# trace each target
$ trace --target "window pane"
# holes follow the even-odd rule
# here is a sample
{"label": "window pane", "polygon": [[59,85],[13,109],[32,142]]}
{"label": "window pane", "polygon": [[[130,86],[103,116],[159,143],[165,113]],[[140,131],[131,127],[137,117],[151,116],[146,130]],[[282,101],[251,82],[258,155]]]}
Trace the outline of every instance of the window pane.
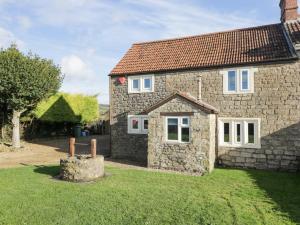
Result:
{"label": "window pane", "polygon": [[236,142],[239,143],[241,142],[241,124],[236,124]]}
{"label": "window pane", "polygon": [[235,91],[236,89],[236,71],[229,71],[228,74],[228,90],[231,91]]}
{"label": "window pane", "polygon": [[171,119],[172,118],[168,119],[168,140],[178,140],[178,120],[177,118]]}
{"label": "window pane", "polygon": [[185,125],[189,125],[189,119],[187,118],[183,118],[182,120],[182,124]]}
{"label": "window pane", "polygon": [[143,124],[144,128],[144,130],[148,130],[148,121],[149,120],[145,119]]}
{"label": "window pane", "polygon": [[132,119],[132,129],[139,129],[139,123],[138,119]]}
{"label": "window pane", "polygon": [[139,79],[135,79],[134,81],[133,79],[133,89],[139,89]]}
{"label": "window pane", "polygon": [[228,123],[224,123],[224,142],[227,143],[230,141],[230,135],[229,137],[230,132],[228,131],[230,131],[229,126],[230,128],[230,124]]}
{"label": "window pane", "polygon": [[189,128],[181,128],[181,136],[182,142],[189,142],[189,134],[190,136],[189,132]]}
{"label": "window pane", "polygon": [[246,70],[242,71],[242,89],[244,90],[248,90],[249,88],[248,72],[249,71]]}
{"label": "window pane", "polygon": [[255,126],[254,123],[248,123],[248,143],[250,143],[254,144],[255,142],[255,138],[254,134],[255,130]]}
{"label": "window pane", "polygon": [[151,79],[150,78],[146,78],[145,80],[144,78],[144,88],[146,89],[150,89],[151,87]]}

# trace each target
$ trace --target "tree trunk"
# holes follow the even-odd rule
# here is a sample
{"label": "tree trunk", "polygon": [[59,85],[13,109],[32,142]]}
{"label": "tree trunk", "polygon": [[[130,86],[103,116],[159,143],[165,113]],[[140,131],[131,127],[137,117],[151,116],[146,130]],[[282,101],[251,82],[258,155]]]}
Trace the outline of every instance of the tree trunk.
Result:
{"label": "tree trunk", "polygon": [[12,146],[15,148],[19,148],[21,147],[20,142],[20,117],[21,113],[22,112],[18,111],[13,110],[12,124],[13,126],[12,142]]}

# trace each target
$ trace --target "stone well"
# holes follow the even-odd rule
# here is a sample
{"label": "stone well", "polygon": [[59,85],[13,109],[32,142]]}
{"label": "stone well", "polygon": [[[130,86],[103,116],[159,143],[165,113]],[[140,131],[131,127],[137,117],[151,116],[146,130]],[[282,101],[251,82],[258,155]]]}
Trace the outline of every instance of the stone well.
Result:
{"label": "stone well", "polygon": [[101,156],[94,157],[79,155],[71,157],[70,157],[66,159],[61,159],[60,162],[60,178],[63,180],[75,182],[87,182],[95,180],[104,176],[105,175],[104,170],[104,158],[105,157]]}

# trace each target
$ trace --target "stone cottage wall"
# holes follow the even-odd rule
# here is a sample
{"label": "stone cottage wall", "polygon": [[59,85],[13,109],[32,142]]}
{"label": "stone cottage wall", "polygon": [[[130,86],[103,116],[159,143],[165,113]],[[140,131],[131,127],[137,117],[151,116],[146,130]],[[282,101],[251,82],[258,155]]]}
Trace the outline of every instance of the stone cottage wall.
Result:
{"label": "stone cottage wall", "polygon": [[202,100],[215,107],[220,111],[219,117],[226,117],[261,118],[261,149],[231,148],[217,147],[218,161],[221,165],[228,166],[266,169],[299,170],[300,151],[300,64],[298,61],[289,63],[280,64],[258,65],[254,67],[259,70],[255,73],[254,84],[254,93],[241,95],[239,94],[223,95],[223,77],[219,72],[225,68],[206,70],[190,71],[186,71],[174,73],[164,73],[156,74],[155,79],[155,93],[133,94],[128,94],[127,89],[127,83],[124,85],[119,85],[115,83],[115,76],[111,80],[111,99],[112,151],[113,156],[131,158],[142,159],[146,162],[147,154],[147,135],[127,135],[127,114],[139,113],[153,104],[169,95],[175,90],[179,90],[189,92],[196,97],[199,95],[199,80],[201,77],[201,92]]}
{"label": "stone cottage wall", "polygon": [[[215,115],[211,114],[207,114],[194,107],[185,100],[178,97],[172,100],[164,105],[149,113],[149,123],[148,146],[148,167],[155,168],[188,172],[193,173],[198,173],[200,174],[212,171],[214,166],[215,154],[215,140],[211,140],[215,137],[210,133],[214,133]],[[194,115],[190,116],[191,143],[170,143],[166,141],[166,134],[165,136],[166,126],[165,117],[160,114],[167,112],[194,112]]]}

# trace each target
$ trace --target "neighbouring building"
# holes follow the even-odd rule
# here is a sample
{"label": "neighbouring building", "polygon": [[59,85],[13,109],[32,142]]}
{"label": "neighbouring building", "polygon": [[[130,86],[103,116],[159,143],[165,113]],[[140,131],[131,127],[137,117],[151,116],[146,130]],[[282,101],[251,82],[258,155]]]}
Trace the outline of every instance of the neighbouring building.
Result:
{"label": "neighbouring building", "polygon": [[113,157],[137,160],[147,163],[148,167],[204,174],[213,170],[214,165],[234,167],[296,171],[300,169],[300,63],[299,59],[300,41],[300,24],[297,0],[280,0],[281,23],[202,35],[189,37],[134,44],[110,73],[110,99],[111,149]]}

